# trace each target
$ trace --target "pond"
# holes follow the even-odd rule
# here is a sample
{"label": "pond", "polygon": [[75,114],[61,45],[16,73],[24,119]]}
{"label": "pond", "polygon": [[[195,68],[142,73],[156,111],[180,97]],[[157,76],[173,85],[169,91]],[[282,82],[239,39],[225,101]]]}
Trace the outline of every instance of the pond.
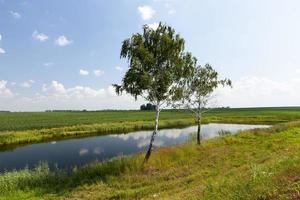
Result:
{"label": "pond", "polygon": [[[26,167],[31,168],[35,167],[40,161],[45,161],[49,164],[50,168],[56,166],[61,169],[72,169],[72,167],[86,164],[96,160],[101,161],[106,160],[121,155],[128,155],[146,150],[149,143],[152,131],[139,131],[125,134],[113,134],[101,136],[73,139],[28,145],[14,149],[0,152],[0,172],[9,171],[15,169],[21,169]],[[155,139],[154,146],[155,148],[166,145],[183,143],[187,141],[191,138],[191,134],[195,134],[198,126],[192,126],[184,128],[163,129],[159,131]],[[254,125],[232,124],[217,124],[213,123],[211,124],[202,125],[201,131],[203,139],[207,139],[217,137],[219,131],[224,130],[236,133],[242,130],[258,128],[266,128],[270,126],[266,125]]]}

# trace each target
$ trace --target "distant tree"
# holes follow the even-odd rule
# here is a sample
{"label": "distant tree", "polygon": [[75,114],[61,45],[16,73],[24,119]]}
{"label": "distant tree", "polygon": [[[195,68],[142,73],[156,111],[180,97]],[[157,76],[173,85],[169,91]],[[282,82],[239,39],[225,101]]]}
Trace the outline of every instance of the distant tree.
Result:
{"label": "distant tree", "polygon": [[155,110],[156,108],[156,106],[150,103],[147,103],[146,106],[146,110]]}
{"label": "distant tree", "polygon": [[146,107],[143,103],[140,107],[140,110],[146,110]]}
{"label": "distant tree", "polygon": [[181,86],[191,73],[193,65],[192,64],[193,60],[191,54],[184,52],[184,40],[180,35],[176,33],[174,29],[164,24],[160,23],[157,29],[155,30],[146,25],[143,26],[143,32],[134,34],[130,38],[123,41],[121,52],[121,57],[128,59],[129,67],[122,81],[121,85],[114,84],[117,93],[120,94],[124,91],[134,96],[136,100],[140,96],[155,106],[155,122],[154,129],[147,152],[145,156],[144,162],[147,162],[150,157],[154,140],[158,130],[159,118],[159,114],[163,107],[170,104],[173,101],[181,97]]}
{"label": "distant tree", "polygon": [[156,106],[150,103],[145,104],[147,105],[143,104],[140,106],[140,110],[156,110]]}
{"label": "distant tree", "polygon": [[203,67],[199,65],[198,67],[195,61],[194,71],[193,69],[193,74],[187,82],[187,84],[184,88],[184,92],[182,104],[196,115],[197,123],[198,127],[197,132],[197,143],[200,144],[201,142],[201,124],[202,114],[208,110],[206,107],[212,98],[212,94],[219,85],[224,86],[232,86],[232,83],[230,79],[219,79],[218,72],[213,69],[211,65],[207,64]]}

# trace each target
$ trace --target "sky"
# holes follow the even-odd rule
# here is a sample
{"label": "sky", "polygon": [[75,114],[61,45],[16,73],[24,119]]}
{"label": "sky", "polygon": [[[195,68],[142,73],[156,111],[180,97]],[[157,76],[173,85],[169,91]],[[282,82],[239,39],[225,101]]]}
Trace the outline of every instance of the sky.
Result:
{"label": "sky", "polygon": [[41,111],[51,109],[86,109],[90,110],[111,109],[138,109],[143,100],[136,101],[129,95],[116,96],[111,84],[120,83],[127,69],[128,64],[125,59],[120,59],[121,42],[129,37],[134,33],[141,32],[144,23],[155,28],[160,21],[172,26],[186,41],[186,50],[191,52],[198,60],[200,64],[210,63],[219,73],[221,77],[230,78],[233,82],[233,88],[218,88],[215,95],[218,106],[242,107],[273,106],[300,106],[300,22],[300,0],[225,0],[115,0],[111,1],[101,0],[53,0],[49,1],[29,0],[0,0],[0,110],[21,111]]}

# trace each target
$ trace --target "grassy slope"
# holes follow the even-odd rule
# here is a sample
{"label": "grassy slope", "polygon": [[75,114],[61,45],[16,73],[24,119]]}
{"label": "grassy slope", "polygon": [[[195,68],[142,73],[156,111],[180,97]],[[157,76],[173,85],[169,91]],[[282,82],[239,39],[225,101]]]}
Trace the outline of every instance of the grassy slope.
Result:
{"label": "grassy slope", "polygon": [[92,164],[77,170],[70,177],[60,172],[49,172],[45,167],[41,167],[35,171],[24,170],[24,171],[8,173],[0,176],[0,196],[4,199],[40,199],[44,198],[67,199],[136,199],[142,198],[147,199],[187,199],[300,199],[300,122],[291,122],[285,124],[277,125],[273,128],[248,131],[235,135],[206,141],[200,146],[193,144],[186,144],[161,148],[154,152],[148,164],[143,169],[139,168],[144,155],[138,155],[115,159],[109,162]]}
{"label": "grassy slope", "polygon": [[[62,112],[54,113],[0,113],[0,148],[7,148],[8,146],[22,144],[38,142],[49,140],[71,137],[81,137],[91,135],[99,135],[111,133],[120,133],[144,129],[152,129],[153,125],[153,112],[129,111],[104,111],[102,112],[84,112],[66,113]],[[274,123],[294,120],[300,118],[300,107],[296,108],[255,108],[233,109],[222,109],[212,110],[205,115],[204,122],[248,123]],[[195,123],[193,116],[187,111],[169,111],[161,112],[160,121],[160,128],[187,126]]]}

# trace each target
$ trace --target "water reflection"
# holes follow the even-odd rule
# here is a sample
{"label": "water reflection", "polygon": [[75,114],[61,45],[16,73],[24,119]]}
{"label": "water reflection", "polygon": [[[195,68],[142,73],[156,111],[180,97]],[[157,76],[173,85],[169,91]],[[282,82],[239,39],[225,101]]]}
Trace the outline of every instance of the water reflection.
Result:
{"label": "water reflection", "polygon": [[[68,140],[30,145],[22,147],[9,151],[0,152],[0,171],[24,168],[27,166],[31,168],[41,161],[47,161],[51,167],[57,164],[59,168],[70,168],[76,165],[82,165],[95,160],[105,160],[120,155],[126,155],[146,150],[148,146],[152,132],[153,131],[139,131],[126,134],[114,134],[110,135]],[[171,144],[176,144],[186,142],[192,132],[193,134],[198,128],[195,126],[179,129],[170,129],[160,130],[157,135],[154,143],[154,147],[158,147]],[[215,124],[208,124],[202,126],[201,130],[203,139],[206,139],[218,136],[218,131],[223,130],[227,130],[235,133],[240,130],[256,128],[263,128],[269,126],[259,125]]]}

